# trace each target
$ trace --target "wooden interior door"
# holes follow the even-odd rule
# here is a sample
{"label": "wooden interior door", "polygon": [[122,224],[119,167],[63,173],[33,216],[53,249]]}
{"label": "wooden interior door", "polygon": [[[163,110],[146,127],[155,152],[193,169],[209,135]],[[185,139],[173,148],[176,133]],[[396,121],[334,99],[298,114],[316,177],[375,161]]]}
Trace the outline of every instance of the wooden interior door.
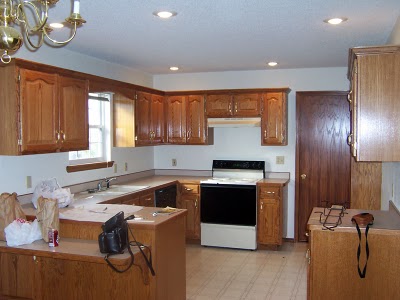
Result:
{"label": "wooden interior door", "polygon": [[334,204],[350,204],[350,149],[347,143],[347,137],[350,131],[350,116],[349,105],[347,101],[347,92],[296,92],[297,139],[296,148],[296,200],[295,213],[296,217],[295,228],[295,239],[299,241],[306,241],[306,224],[313,207],[329,207]]}

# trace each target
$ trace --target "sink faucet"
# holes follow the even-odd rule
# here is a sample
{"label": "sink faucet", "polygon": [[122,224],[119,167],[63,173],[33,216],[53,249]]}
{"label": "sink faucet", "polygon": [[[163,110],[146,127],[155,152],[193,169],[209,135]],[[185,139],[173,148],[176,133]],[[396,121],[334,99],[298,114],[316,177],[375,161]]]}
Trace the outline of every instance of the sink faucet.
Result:
{"label": "sink faucet", "polygon": [[103,184],[105,181],[106,185],[107,190],[110,186],[110,181],[115,180],[116,180],[116,177],[108,178],[107,177],[103,179],[99,181],[99,182],[97,186],[98,191],[101,191],[103,188]]}

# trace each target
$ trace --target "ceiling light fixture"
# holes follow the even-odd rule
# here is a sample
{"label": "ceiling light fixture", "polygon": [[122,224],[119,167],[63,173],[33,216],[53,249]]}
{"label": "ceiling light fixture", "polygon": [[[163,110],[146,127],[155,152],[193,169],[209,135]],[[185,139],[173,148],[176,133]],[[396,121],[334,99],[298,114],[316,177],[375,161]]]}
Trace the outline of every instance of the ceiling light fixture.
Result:
{"label": "ceiling light fixture", "polygon": [[167,19],[177,15],[177,13],[172,11],[157,11],[152,14],[154,15],[164,19]]}
{"label": "ceiling light fixture", "polygon": [[[23,40],[22,36],[12,25],[14,22],[20,25],[23,33],[30,46],[34,51],[42,46],[45,37],[54,44],[61,45],[66,44],[72,40],[76,34],[77,27],[86,22],[79,13],[80,0],[74,0],[73,11],[66,20],[73,28],[71,35],[66,41],[58,41],[49,37],[52,30],[47,22],[48,20],[48,13],[49,7],[54,6],[59,0],[0,0],[0,49],[3,53],[0,58],[1,62],[6,64],[11,61],[11,57],[8,52],[15,52],[21,47]],[[38,38],[36,44],[30,39],[34,36]]]}
{"label": "ceiling light fixture", "polygon": [[173,66],[169,68],[171,71],[178,71],[179,69],[179,67]]}
{"label": "ceiling light fixture", "polygon": [[277,62],[271,61],[272,62],[268,62],[268,65],[272,67],[276,66],[279,64]]}
{"label": "ceiling light fixture", "polygon": [[331,24],[332,25],[337,25],[344,22],[348,20],[348,19],[343,17],[341,18],[335,18],[325,19],[324,22],[327,23]]}

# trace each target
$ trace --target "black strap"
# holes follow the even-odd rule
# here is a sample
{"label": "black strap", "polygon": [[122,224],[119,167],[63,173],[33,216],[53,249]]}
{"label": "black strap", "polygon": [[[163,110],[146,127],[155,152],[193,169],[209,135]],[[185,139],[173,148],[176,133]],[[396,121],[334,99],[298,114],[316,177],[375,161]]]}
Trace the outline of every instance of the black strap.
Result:
{"label": "black strap", "polygon": [[362,272],[361,273],[360,264],[361,245],[361,231],[357,223],[357,221],[355,221],[356,227],[358,233],[359,239],[359,244],[357,252],[358,267],[358,271],[360,278],[365,278],[366,274],[368,258],[369,258],[369,247],[367,238],[369,229],[369,225],[367,225],[365,230],[366,246],[366,261]]}

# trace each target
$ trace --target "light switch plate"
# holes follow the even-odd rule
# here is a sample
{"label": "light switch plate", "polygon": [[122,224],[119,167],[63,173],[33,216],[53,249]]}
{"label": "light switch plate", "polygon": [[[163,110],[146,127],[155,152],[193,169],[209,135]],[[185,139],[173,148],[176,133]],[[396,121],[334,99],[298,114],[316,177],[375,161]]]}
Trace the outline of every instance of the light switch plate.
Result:
{"label": "light switch plate", "polygon": [[114,173],[117,173],[117,165],[115,162],[113,166],[114,168]]}
{"label": "light switch plate", "polygon": [[285,157],[283,156],[276,156],[276,164],[284,164]]}
{"label": "light switch plate", "polygon": [[26,188],[32,188],[32,177],[30,176],[26,176]]}
{"label": "light switch plate", "polygon": [[172,159],[172,166],[175,167],[177,166],[177,159]]}

